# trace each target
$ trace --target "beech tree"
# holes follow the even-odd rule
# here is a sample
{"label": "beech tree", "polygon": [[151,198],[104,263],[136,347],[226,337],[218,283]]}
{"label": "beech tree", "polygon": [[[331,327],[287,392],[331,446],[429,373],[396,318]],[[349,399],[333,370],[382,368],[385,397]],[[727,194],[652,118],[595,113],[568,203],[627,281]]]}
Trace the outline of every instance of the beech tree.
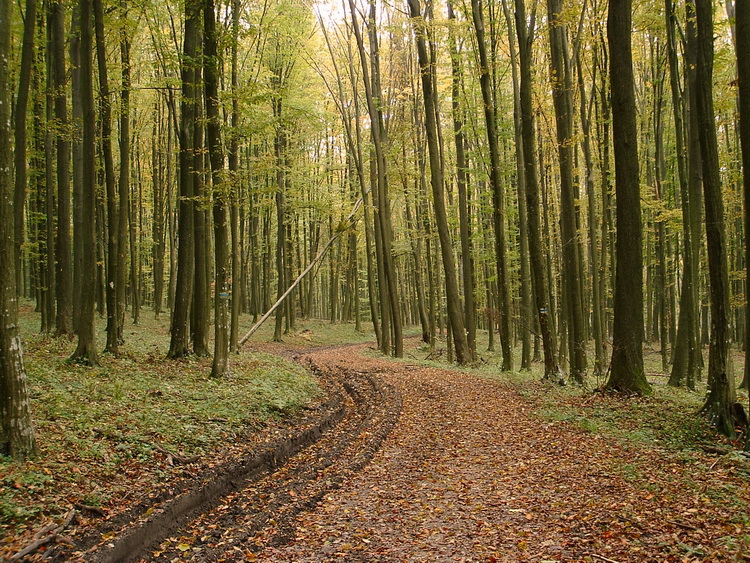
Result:
{"label": "beech tree", "polygon": [[30,416],[29,397],[23,355],[23,348],[18,325],[18,301],[16,291],[16,266],[14,236],[14,185],[12,173],[12,150],[8,141],[11,137],[10,125],[11,121],[10,51],[11,45],[11,13],[12,1],[0,0],[0,140],[0,196],[0,454],[20,459],[35,454],[35,438]]}
{"label": "beech tree", "polygon": [[630,0],[610,0],[607,25],[610,60],[610,75],[612,98],[612,114],[615,166],[616,208],[617,219],[615,287],[614,292],[614,324],[611,370],[606,387],[626,393],[649,394],[651,389],[644,372],[642,347],[643,337],[643,283],[642,232],[635,96],[631,45],[632,13]]}

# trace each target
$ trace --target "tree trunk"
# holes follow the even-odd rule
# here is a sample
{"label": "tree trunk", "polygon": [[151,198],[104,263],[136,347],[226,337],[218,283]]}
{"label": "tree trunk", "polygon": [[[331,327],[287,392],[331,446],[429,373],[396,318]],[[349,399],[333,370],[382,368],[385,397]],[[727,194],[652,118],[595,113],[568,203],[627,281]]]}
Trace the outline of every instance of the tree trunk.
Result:
{"label": "tree trunk", "polygon": [[[36,0],[26,0],[25,15],[19,75],[19,84],[15,102],[14,125],[14,141],[15,181],[13,198],[14,250],[15,276],[15,287],[20,296],[22,288],[21,278],[22,270],[22,246],[24,238],[24,213],[26,198],[27,176],[27,114],[30,82],[34,60],[34,40],[37,18],[36,14],[37,4]],[[6,87],[10,92],[10,83]]]}
{"label": "tree trunk", "polygon": [[224,168],[224,155],[222,147],[218,92],[219,72],[219,60],[217,52],[217,33],[213,0],[205,0],[204,9],[204,68],[208,147],[211,166],[213,195],[214,245],[215,273],[214,288],[214,353],[211,376],[215,378],[227,376],[229,372],[228,354],[229,350],[229,270],[230,266],[229,251],[229,235],[227,221],[228,196]]}
{"label": "tree trunk", "polygon": [[[111,99],[108,80],[104,23],[104,13],[101,0],[94,0],[96,43],[101,110],[100,118],[102,130],[101,149],[104,162],[104,171],[107,217],[107,242],[106,285],[107,323],[105,353],[118,354],[121,335],[121,309],[118,294],[122,282],[119,270],[125,267],[118,249],[118,230],[119,220],[111,139]],[[124,287],[122,293],[124,299]]]}
{"label": "tree trunk", "polygon": [[81,105],[83,121],[82,153],[82,203],[81,224],[74,226],[82,231],[82,253],[81,314],[78,328],[78,345],[70,360],[92,366],[98,365],[95,333],[96,275],[95,203],[96,199],[96,157],[95,144],[96,140],[94,99],[93,94],[92,27],[93,11],[92,0],[80,0],[80,51]]}
{"label": "tree trunk", "polygon": [[732,438],[736,436],[734,406],[736,399],[735,384],[730,364],[728,323],[729,293],[726,238],[724,223],[724,214],[714,110],[712,97],[713,55],[713,8],[711,0],[695,0],[698,41],[697,80],[697,108],[702,164],[710,291],[711,323],[708,374],[708,394],[703,409],[708,414],[718,431]]}
{"label": "tree trunk", "polygon": [[121,84],[119,122],[119,136],[120,170],[118,187],[119,199],[117,230],[117,275],[118,283],[117,292],[118,336],[120,343],[124,342],[125,309],[126,309],[127,250],[130,249],[130,266],[131,308],[135,316],[138,304],[137,291],[137,281],[132,274],[137,267],[132,229],[130,188],[131,178],[130,101],[130,45],[127,33],[127,0],[120,0],[119,4],[121,29],[120,34]]}
{"label": "tree trunk", "polygon": [[193,163],[194,159],[193,148],[195,117],[195,74],[200,12],[199,0],[188,0],[185,5],[185,25],[183,51],[181,66],[182,98],[179,138],[179,177],[178,234],[177,269],[171,328],[171,340],[168,358],[180,358],[189,354],[189,342],[188,321],[190,314],[194,272],[193,207]]}
{"label": "tree trunk", "polygon": [[[14,239],[14,212],[11,147],[10,143],[11,101],[10,66],[11,54],[11,0],[0,0],[0,139],[4,140],[0,145],[0,454],[14,458],[21,459],[34,455],[36,450],[34,432],[31,421],[29,399],[23,355],[23,349],[18,326],[18,303],[16,291],[16,267],[21,265],[16,261]],[[33,31],[35,18],[31,17]],[[28,9],[26,15],[28,23],[29,15]],[[27,117],[23,111],[23,121]]]}
{"label": "tree trunk", "polygon": [[[698,233],[694,233],[693,208],[700,203],[695,201],[693,194],[689,187],[689,170],[697,164],[689,162],[685,140],[685,126],[683,118],[685,107],[680,91],[676,31],[676,19],[674,0],[665,0],[665,12],[667,19],[667,50],[670,72],[670,82],[675,130],[675,141],[682,208],[683,238],[683,270],[677,333],[672,354],[672,367],[668,385],[677,386],[687,384],[689,388],[693,389],[699,365],[695,357],[700,351],[696,328],[698,313],[696,297],[697,271],[698,264],[697,245],[693,242]],[[694,114],[690,98],[689,92],[687,111]],[[689,72],[689,59],[685,65],[685,71]],[[688,126],[692,127],[692,120],[688,118]],[[688,27],[694,27],[694,23],[689,23]]]}
{"label": "tree trunk", "polygon": [[[205,185],[204,123],[202,101],[203,97],[199,87],[195,89],[195,111],[196,115],[193,140],[193,215],[194,267],[193,296],[191,306],[191,320],[190,324],[194,355],[209,357],[210,353],[209,343],[210,309],[209,265],[210,239],[207,225],[209,204],[211,200],[209,192]],[[199,65],[195,70],[195,83],[200,85],[202,70]]]}
{"label": "tree trunk", "polygon": [[229,345],[230,352],[238,353],[239,323],[239,318],[241,302],[241,287],[242,274],[239,215],[240,189],[239,166],[239,124],[238,61],[240,6],[239,0],[232,0],[232,33],[231,56],[231,93],[232,97],[231,128],[229,144],[228,167],[232,185],[230,197],[231,251],[231,322]]}
{"label": "tree trunk", "polygon": [[489,61],[487,56],[484,29],[484,18],[481,0],[472,0],[472,16],[477,41],[480,69],[480,86],[482,94],[488,146],[490,154],[490,185],[492,194],[493,226],[495,237],[495,250],[497,269],[499,296],[498,308],[500,316],[500,338],[503,360],[502,371],[513,371],[511,321],[512,314],[509,284],[510,286],[505,231],[505,196],[501,178],[501,168],[497,129],[497,116],[493,97]]}
{"label": "tree trunk", "polygon": [[516,0],[516,29],[519,46],[519,61],[521,74],[520,87],[520,95],[522,122],[522,135],[526,189],[527,212],[529,232],[529,251],[538,319],[542,335],[545,368],[544,373],[545,380],[558,378],[560,370],[557,361],[554,337],[552,311],[549,307],[549,287],[545,272],[541,236],[539,200],[539,189],[537,177],[535,140],[532,101],[531,62],[531,44],[533,39],[534,19],[528,25],[523,0]]}
{"label": "tree trunk", "polygon": [[[750,4],[741,1],[736,3],[735,14],[736,45],[740,119],[739,126],[739,133],[741,142],[743,173],[744,221],[745,243],[745,265],[748,272],[745,283],[746,296],[750,294],[750,59],[747,55],[750,51]],[[746,299],[745,325],[745,352],[747,357],[750,353],[750,313],[747,309],[748,304]],[[743,376],[743,386],[746,390],[750,385],[750,362],[746,361]]]}
{"label": "tree trunk", "polygon": [[64,6],[59,2],[54,2],[51,7],[51,18],[49,22],[52,31],[51,52],[56,129],[57,165],[57,225],[55,241],[56,269],[56,296],[57,300],[56,335],[72,337],[73,333],[72,316],[72,304],[73,284],[72,275],[71,220],[70,163],[69,121],[67,112],[65,47]]}
{"label": "tree trunk", "polygon": [[643,332],[643,281],[642,236],[635,100],[631,46],[631,0],[611,0],[608,13],[608,40],[610,56],[610,75],[615,165],[616,205],[617,224],[613,348],[610,377],[607,382],[607,387],[621,392],[642,395],[651,393],[651,389],[645,377],[642,352]]}
{"label": "tree trunk", "polygon": [[468,344],[461,304],[452,245],[445,206],[444,184],[442,159],[439,152],[436,116],[437,95],[434,89],[434,62],[428,53],[425,37],[427,33],[425,26],[420,23],[422,16],[418,0],[408,0],[415,35],[419,62],[426,119],[425,123],[430,163],[430,174],[436,225],[440,242],[445,277],[446,295],[449,322],[452,330],[456,359],[461,366],[472,362],[472,354]]}
{"label": "tree trunk", "polygon": [[576,213],[576,195],[573,179],[574,155],[572,85],[566,28],[562,20],[562,0],[547,0],[551,56],[551,80],[556,122],[561,192],[561,229],[565,298],[569,322],[569,338],[570,378],[578,384],[584,383],[586,371],[586,339],[585,320],[583,314],[583,295],[582,281],[579,276],[581,259],[579,252]]}

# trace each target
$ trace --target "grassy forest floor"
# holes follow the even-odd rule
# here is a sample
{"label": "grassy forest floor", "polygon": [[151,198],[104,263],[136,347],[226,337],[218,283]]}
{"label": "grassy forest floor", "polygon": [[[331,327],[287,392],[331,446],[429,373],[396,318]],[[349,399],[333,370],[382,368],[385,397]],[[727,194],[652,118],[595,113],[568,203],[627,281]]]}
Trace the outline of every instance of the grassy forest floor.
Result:
{"label": "grassy forest floor", "polygon": [[[383,376],[405,397],[405,414],[374,465],[364,469],[360,477],[349,475],[341,494],[325,496],[315,512],[299,515],[289,548],[257,548],[244,558],[303,560],[299,545],[317,546],[319,558],[346,560],[353,552],[367,553],[373,538],[343,539],[333,516],[343,499],[355,508],[372,479],[383,479],[391,442],[415,443],[405,433],[419,434],[418,420],[430,411],[440,412],[447,392],[474,396],[478,424],[486,414],[498,435],[514,431],[502,456],[485,450],[475,464],[503,462],[524,478],[518,483],[555,483],[556,494],[546,499],[530,492],[508,509],[518,522],[485,518],[473,534],[488,547],[467,552],[469,559],[499,560],[620,560],[624,542],[637,541],[645,553],[659,553],[674,561],[739,559],[750,553],[750,466],[740,452],[719,456],[704,451],[705,446],[732,449],[696,414],[702,395],[666,387],[658,351],[646,350],[647,368],[656,392],[649,398],[633,400],[592,391],[578,387],[541,384],[540,373],[499,373],[496,353],[483,351],[480,367],[447,372],[444,350],[434,353],[411,338],[403,361],[381,360],[370,346],[362,347],[362,363],[377,362],[375,373],[383,374],[392,365],[394,373]],[[149,491],[180,481],[193,465],[210,466],[244,451],[276,429],[293,425],[303,413],[325,400],[325,393],[310,372],[282,355],[347,343],[372,341],[372,335],[356,333],[353,326],[306,320],[282,343],[270,343],[271,323],[254,336],[247,350],[232,359],[233,377],[218,381],[209,379],[210,361],[202,357],[174,362],[163,358],[168,346],[168,314],[156,321],[145,312],[140,326],[126,326],[126,344],[120,357],[102,356],[102,367],[90,369],[66,363],[72,343],[37,334],[38,316],[27,306],[22,312],[26,356],[40,456],[26,464],[0,459],[0,559],[10,556],[32,540],[35,532],[50,520],[59,522],[72,507],[79,511],[78,526],[86,527],[125,509]],[[559,535],[544,538],[554,549],[532,549],[544,521],[540,516],[570,503],[574,490],[585,503],[607,494],[612,509],[606,522],[601,513],[591,513],[586,534],[598,538],[589,550],[569,550],[564,544],[565,519],[547,518],[547,527],[557,526]],[[414,370],[421,370],[437,384],[426,396],[436,398],[435,404],[411,396]],[[411,541],[413,559],[430,558],[424,547],[429,535]],[[460,554],[461,533],[441,547],[449,560]],[[372,556],[381,561],[409,557],[409,551]],[[437,452],[447,452],[446,463],[453,447],[438,439]],[[488,474],[479,468],[470,482],[481,482]],[[470,406],[463,406],[459,422],[472,416]],[[434,431],[453,436],[443,420]],[[497,541],[499,532],[513,538],[512,544]],[[596,475],[611,475],[603,488]],[[738,355],[734,371],[741,373],[742,357]],[[558,484],[566,479],[566,494],[560,494]],[[447,510],[441,496],[434,509]],[[343,364],[352,364],[352,355],[344,354]],[[462,384],[448,383],[452,372]],[[568,516],[580,519],[582,512],[569,511]],[[655,542],[641,542],[641,536],[653,536]],[[172,550],[179,561],[188,554]],[[422,508],[432,515],[427,497]],[[176,542],[190,550],[193,543]]]}

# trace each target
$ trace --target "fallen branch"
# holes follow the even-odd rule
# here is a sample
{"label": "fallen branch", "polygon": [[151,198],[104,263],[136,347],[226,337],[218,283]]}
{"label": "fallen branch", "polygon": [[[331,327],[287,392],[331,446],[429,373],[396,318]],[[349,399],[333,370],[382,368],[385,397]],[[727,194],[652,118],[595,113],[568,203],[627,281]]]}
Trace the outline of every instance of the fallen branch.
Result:
{"label": "fallen branch", "polygon": [[82,511],[88,511],[98,515],[102,517],[106,517],[106,512],[101,508],[81,503],[75,503],[75,507]]}
{"label": "fallen branch", "polygon": [[665,520],[666,522],[676,526],[683,529],[691,531],[699,531],[696,527],[673,520]]}
{"label": "fallen branch", "polygon": [[199,458],[199,456],[195,456],[187,457],[173,452],[163,447],[158,444],[154,444],[153,447],[158,451],[166,456],[170,465],[173,464],[168,460],[172,460],[177,463],[183,465],[190,464],[196,462]]}
{"label": "fallen branch", "polygon": [[38,537],[24,548],[12,556],[9,561],[16,561],[34,552],[43,546],[59,538],[69,542],[69,538],[59,535],[72,521],[76,513],[76,509],[71,509],[67,514],[62,524],[56,527],[50,528],[50,523],[35,535],[40,537]]}

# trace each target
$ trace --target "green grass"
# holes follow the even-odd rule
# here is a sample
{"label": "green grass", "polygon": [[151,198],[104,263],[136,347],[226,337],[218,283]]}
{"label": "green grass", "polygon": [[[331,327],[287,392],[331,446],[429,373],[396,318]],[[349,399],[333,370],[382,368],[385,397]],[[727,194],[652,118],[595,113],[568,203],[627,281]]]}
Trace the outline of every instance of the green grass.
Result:
{"label": "green grass", "polygon": [[[76,343],[38,333],[39,317],[25,305],[20,318],[39,455],[25,464],[0,457],[0,538],[39,526],[43,518],[64,512],[74,503],[114,508],[137,490],[142,494],[180,473],[181,468],[167,465],[157,446],[187,456],[200,455],[210,459],[212,454],[268,424],[289,417],[321,394],[315,378],[298,364],[268,353],[248,350],[230,358],[231,376],[223,379],[210,379],[211,359],[192,357],[177,361],[164,358],[169,344],[168,313],[157,321],[144,309],[140,326],[126,325],[124,345],[120,356],[100,355],[101,366],[91,369],[67,361]],[[322,321],[299,322],[297,330],[285,336],[286,344],[302,347],[316,347],[370,337],[355,332],[352,325],[331,325]],[[254,336],[250,344],[267,342],[273,329],[271,323]],[[101,347],[104,342],[104,322],[100,318],[97,337]]]}

